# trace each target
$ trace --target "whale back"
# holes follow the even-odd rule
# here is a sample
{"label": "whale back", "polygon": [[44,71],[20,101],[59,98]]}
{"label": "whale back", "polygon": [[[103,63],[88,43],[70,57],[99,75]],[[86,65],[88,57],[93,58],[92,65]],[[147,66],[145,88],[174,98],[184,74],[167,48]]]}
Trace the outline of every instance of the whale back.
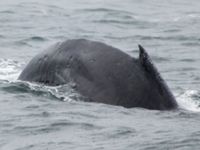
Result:
{"label": "whale back", "polygon": [[78,39],[76,40],[68,40],[62,43],[58,43],[39,54],[32,59],[21,73],[18,79],[20,80],[43,83],[52,86],[60,85],[69,83],[73,83],[73,88],[82,95],[89,101],[123,106],[128,108],[133,107],[141,107],[151,109],[156,109],[161,110],[172,109],[176,107],[176,102],[172,94],[144,49],[139,45],[140,53],[139,59],[136,59],[118,49],[100,42],[96,42],[83,39]]}

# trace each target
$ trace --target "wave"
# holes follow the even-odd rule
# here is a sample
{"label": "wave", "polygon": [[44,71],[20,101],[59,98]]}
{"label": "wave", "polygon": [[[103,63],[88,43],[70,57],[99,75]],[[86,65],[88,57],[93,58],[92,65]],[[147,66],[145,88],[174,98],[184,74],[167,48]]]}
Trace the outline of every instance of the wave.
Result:
{"label": "wave", "polygon": [[89,8],[81,9],[77,9],[76,12],[78,12],[83,13],[81,12],[88,13],[102,13],[113,16],[119,16],[124,17],[128,19],[131,19],[135,16],[132,12],[119,9],[103,8],[99,7],[101,8]]}
{"label": "wave", "polygon": [[0,10],[0,14],[14,14],[15,12],[11,10],[2,10],[1,12]]}

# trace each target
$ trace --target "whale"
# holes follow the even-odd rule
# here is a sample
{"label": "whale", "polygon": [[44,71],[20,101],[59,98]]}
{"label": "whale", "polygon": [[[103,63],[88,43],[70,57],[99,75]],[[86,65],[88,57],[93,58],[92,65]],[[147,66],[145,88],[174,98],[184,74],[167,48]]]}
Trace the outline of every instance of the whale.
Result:
{"label": "whale", "polygon": [[92,102],[103,103],[113,105],[122,106],[126,108],[131,108],[135,107],[153,110],[169,110],[176,109],[178,105],[174,96],[165,81],[161,76],[146,50],[140,45],[138,45],[139,49],[139,57],[135,58],[119,49],[104,43],[85,39],[73,39],[59,42],[51,46],[34,57],[30,61],[25,67],[17,79],[24,81],[33,82],[50,86],[58,86],[71,83],[73,89],[85,97],[85,101]]}

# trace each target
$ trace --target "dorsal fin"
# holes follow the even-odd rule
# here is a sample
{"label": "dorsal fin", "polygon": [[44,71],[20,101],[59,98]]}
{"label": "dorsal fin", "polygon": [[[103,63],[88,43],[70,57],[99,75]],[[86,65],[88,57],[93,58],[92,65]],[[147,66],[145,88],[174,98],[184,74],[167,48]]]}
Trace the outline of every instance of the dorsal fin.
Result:
{"label": "dorsal fin", "polygon": [[175,99],[173,95],[169,89],[167,85],[161,76],[157,69],[154,65],[151,59],[145,49],[140,45],[138,45],[140,53],[139,54],[139,61],[142,66],[143,67],[145,71],[151,79],[152,82],[157,85],[158,89],[163,94],[173,99],[174,99],[174,105],[177,105]]}
{"label": "dorsal fin", "polygon": [[139,51],[139,60],[141,64],[145,70],[147,72],[154,78],[156,78],[158,80],[163,80],[160,75],[160,74],[157,69],[152,62],[151,58],[150,57],[144,48],[140,45],[138,45],[140,53]]}

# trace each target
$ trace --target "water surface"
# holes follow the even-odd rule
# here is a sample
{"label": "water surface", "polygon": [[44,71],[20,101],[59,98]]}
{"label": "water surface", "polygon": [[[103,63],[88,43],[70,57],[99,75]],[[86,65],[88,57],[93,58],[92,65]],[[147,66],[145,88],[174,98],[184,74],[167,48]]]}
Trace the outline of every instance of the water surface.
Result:
{"label": "water surface", "polygon": [[[76,0],[70,1],[59,0],[55,1],[51,0],[1,0],[0,5],[0,97],[0,150],[64,150],[68,149],[83,150],[122,150],[126,149],[145,150],[161,150],[165,149],[190,150],[198,150],[200,147],[200,117],[199,113],[200,99],[200,32],[199,28],[200,24],[200,2],[197,0],[188,1],[184,0],[170,0],[166,1],[156,0],[147,1],[143,0],[111,0],[107,1],[103,0]],[[67,86],[51,87],[30,83],[17,81],[17,77],[30,59],[40,52],[58,41],[62,41],[73,38],[85,38],[100,41],[114,46],[121,49],[125,52],[134,57],[138,57],[138,51],[137,44],[143,45],[151,56],[154,62],[174,94],[180,106],[181,110],[169,111],[155,111],[138,108],[127,109],[122,107],[93,103],[88,103],[79,101],[79,95]]]}

